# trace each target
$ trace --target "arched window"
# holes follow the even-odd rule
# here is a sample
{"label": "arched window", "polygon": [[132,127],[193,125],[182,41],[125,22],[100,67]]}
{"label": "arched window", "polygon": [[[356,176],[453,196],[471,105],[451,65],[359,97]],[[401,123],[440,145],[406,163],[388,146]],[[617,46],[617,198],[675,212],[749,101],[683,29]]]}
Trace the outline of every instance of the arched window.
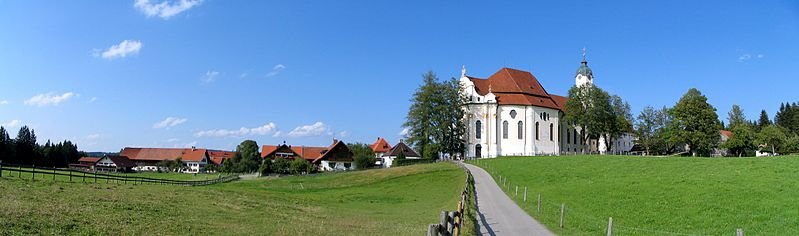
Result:
{"label": "arched window", "polygon": [[567,133],[567,144],[570,144],[571,140],[571,132],[569,131],[565,132]]}
{"label": "arched window", "polygon": [[550,141],[554,141],[554,135],[553,137],[554,131],[554,124],[551,123],[549,127],[549,133]]}
{"label": "arched window", "polygon": [[536,140],[539,140],[539,122],[536,122],[535,125],[535,136]]}
{"label": "arched window", "polygon": [[481,153],[481,145],[479,144],[478,143],[475,147],[475,157],[479,157],[478,158],[482,156]]}
{"label": "arched window", "polygon": [[475,124],[475,135],[476,139],[481,139],[482,122],[478,120]]}
{"label": "arched window", "polygon": [[515,118],[517,114],[518,113],[514,110],[511,110],[510,113],[511,118],[514,119],[515,119]]}
{"label": "arched window", "polygon": [[521,121],[519,121],[517,125],[517,135],[518,139],[523,139],[523,127],[524,129],[523,122]]}
{"label": "arched window", "polygon": [[503,139],[507,139],[508,137],[508,121],[503,121]]}

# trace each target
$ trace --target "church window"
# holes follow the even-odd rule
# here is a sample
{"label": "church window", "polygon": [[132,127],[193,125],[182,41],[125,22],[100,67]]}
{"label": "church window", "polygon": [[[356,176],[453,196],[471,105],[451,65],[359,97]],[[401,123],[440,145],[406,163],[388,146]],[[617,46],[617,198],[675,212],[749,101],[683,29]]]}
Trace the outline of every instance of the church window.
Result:
{"label": "church window", "polygon": [[482,122],[478,120],[475,124],[475,135],[476,139],[481,139]]}
{"label": "church window", "polygon": [[570,144],[571,138],[571,132],[569,131],[565,132],[567,133],[567,144]]}
{"label": "church window", "polygon": [[517,135],[518,139],[523,139],[523,122],[521,121],[519,121],[517,125]]}
{"label": "church window", "polygon": [[536,122],[535,125],[535,136],[536,140],[539,140],[539,122]]}
{"label": "church window", "polygon": [[511,110],[510,113],[511,118],[514,119],[515,119],[515,118],[517,114],[518,113],[514,110]]}
{"label": "church window", "polygon": [[503,121],[503,139],[507,139],[508,137],[508,121]]}
{"label": "church window", "polygon": [[553,135],[554,131],[553,127],[554,129],[554,124],[551,123],[549,129],[549,135],[550,141],[554,141],[554,137]]}

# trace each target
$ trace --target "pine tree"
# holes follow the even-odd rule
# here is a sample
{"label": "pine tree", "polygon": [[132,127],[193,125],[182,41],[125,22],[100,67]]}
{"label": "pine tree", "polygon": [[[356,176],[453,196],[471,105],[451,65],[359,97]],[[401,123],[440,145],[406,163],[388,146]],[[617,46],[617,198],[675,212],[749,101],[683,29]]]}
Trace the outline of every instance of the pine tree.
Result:
{"label": "pine tree", "polygon": [[436,103],[437,88],[438,86],[437,77],[431,70],[423,75],[423,83],[415,92],[411,101],[411,106],[403,126],[408,128],[408,137],[407,141],[418,150],[421,151],[421,155],[426,158],[437,158],[438,150],[435,146],[432,139],[433,135],[437,128],[437,124],[434,118]]}
{"label": "pine tree", "polygon": [[748,123],[743,111],[740,107],[740,106],[736,104],[737,105],[733,105],[731,110],[729,111],[728,116],[728,127],[731,129],[739,125],[744,125]]}

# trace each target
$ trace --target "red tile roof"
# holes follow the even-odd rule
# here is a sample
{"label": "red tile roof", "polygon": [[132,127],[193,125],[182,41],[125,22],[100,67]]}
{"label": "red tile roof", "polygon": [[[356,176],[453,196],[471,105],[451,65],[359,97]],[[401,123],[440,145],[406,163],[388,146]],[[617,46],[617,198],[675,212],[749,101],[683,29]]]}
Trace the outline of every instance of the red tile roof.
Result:
{"label": "red tile roof", "polygon": [[519,105],[530,105],[555,109],[562,110],[565,103],[560,104],[550,95],[530,72],[507,68],[502,68],[487,79],[482,79],[474,77],[468,77],[475,85],[476,92],[481,95],[485,95],[490,91],[496,95],[498,104]]}
{"label": "red tile roof", "polygon": [[[289,146],[291,150],[301,158],[316,163],[321,160],[326,159],[326,154],[330,153],[327,151],[331,150],[338,145],[345,145],[342,141],[336,140],[334,143],[327,147],[309,146]],[[280,145],[263,145],[261,155],[262,158],[269,156],[273,154],[282,146]]]}
{"label": "red tile roof", "polygon": [[732,137],[733,133],[731,131],[725,130],[720,130],[720,134],[727,137],[728,138]]}
{"label": "red tile roof", "polygon": [[376,140],[376,142],[370,145],[370,146],[374,153],[385,153],[389,151],[392,147],[384,138],[380,137]]}
{"label": "red tile roof", "polygon": [[82,157],[77,161],[80,163],[95,163],[101,159],[100,157]]}
{"label": "red tile roof", "polygon": [[207,149],[178,148],[137,148],[125,147],[120,154],[120,156],[124,156],[134,161],[150,161],[173,160],[180,158],[184,161],[201,161],[207,154]]}
{"label": "red tile roof", "polygon": [[210,150],[208,150],[208,154],[211,161],[212,162],[217,165],[221,165],[224,159],[232,159],[235,155],[236,152],[230,151]]}

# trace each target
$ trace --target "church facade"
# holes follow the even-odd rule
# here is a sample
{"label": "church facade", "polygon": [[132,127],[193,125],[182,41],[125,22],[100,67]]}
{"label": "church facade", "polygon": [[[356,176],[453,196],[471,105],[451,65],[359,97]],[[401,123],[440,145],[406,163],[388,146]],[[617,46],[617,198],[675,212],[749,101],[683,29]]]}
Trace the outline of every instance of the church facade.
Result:
{"label": "church facade", "polygon": [[[565,124],[563,120],[565,103],[568,97],[548,93],[535,76],[530,72],[509,68],[503,68],[486,78],[468,76],[464,67],[459,81],[467,103],[464,107],[467,130],[465,140],[467,147],[465,156],[481,158],[503,156],[559,155],[567,153],[577,153],[604,152],[604,140],[583,140],[582,129]],[[593,85],[593,74],[584,57],[575,76],[576,86]],[[632,141],[628,140],[629,146],[632,147]],[[598,151],[596,142],[600,142]],[[626,141],[619,139],[619,144]]]}

